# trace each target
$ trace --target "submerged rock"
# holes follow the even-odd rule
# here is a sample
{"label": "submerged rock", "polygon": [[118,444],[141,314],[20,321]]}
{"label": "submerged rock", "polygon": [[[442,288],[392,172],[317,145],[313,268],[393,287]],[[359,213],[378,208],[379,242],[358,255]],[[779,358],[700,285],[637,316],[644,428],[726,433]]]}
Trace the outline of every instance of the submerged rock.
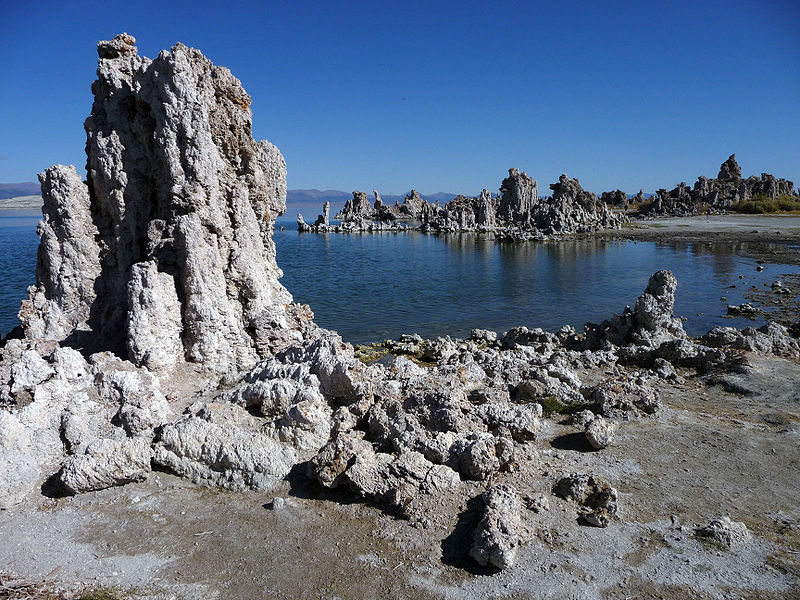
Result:
{"label": "submerged rock", "polygon": [[[303,231],[327,232],[376,231],[418,229],[427,233],[477,232],[494,232],[498,241],[522,241],[547,238],[567,234],[619,227],[622,220],[610,211],[604,202],[599,201],[595,195],[582,190],[577,179],[570,179],[565,175],[553,186],[554,192],[553,198],[539,198],[537,182],[524,173],[513,167],[500,185],[500,194],[494,198],[485,188],[478,197],[457,196],[443,206],[427,202],[413,189],[402,204],[388,209],[377,197],[374,206],[370,206],[363,192],[356,192],[337,216],[343,222],[337,227],[325,227],[319,224],[309,225],[298,216],[298,230]],[[407,227],[395,220],[407,220],[420,224]]]}
{"label": "submerged rock", "polygon": [[618,346],[625,346],[631,344],[653,348],[670,341],[682,340],[687,337],[680,320],[674,316],[675,295],[677,288],[677,279],[670,271],[662,270],[652,275],[643,294],[637,298],[634,310],[626,307],[622,314],[616,315],[598,325],[588,324],[586,335],[586,344],[591,349],[601,349],[608,343]]}

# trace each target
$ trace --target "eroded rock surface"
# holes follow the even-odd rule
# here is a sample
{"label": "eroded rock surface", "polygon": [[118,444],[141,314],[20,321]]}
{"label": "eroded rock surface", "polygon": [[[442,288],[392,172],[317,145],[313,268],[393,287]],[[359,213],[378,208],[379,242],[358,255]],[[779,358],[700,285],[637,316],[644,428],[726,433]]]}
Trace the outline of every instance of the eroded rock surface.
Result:
{"label": "eroded rock surface", "polygon": [[133,37],[124,34],[98,45],[99,60],[92,112],[86,121],[88,182],[84,186],[73,169],[56,165],[41,175],[45,208],[36,285],[20,311],[27,338],[70,342],[70,338],[124,355],[137,364],[165,371],[184,358],[221,373],[245,367],[299,339],[307,323],[306,312],[293,305],[291,296],[280,284],[271,233],[274,221],[285,209],[285,163],[279,151],[268,142],[252,140],[250,98],[229,70],[215,66],[197,50],[178,44],[152,61],[138,55]]}
{"label": "eroded rock surface", "polygon": [[512,567],[515,562],[519,545],[524,542],[529,533],[522,518],[523,504],[514,486],[501,484],[493,487],[483,494],[481,499],[484,505],[482,518],[474,532],[469,555],[480,565],[504,569]]}

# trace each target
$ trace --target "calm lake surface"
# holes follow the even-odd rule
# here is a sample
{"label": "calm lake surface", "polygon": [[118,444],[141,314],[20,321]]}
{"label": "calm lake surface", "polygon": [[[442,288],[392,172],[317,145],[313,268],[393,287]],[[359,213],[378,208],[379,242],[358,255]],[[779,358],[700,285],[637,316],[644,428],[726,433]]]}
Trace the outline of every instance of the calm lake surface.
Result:
{"label": "calm lake surface", "polygon": [[[586,321],[599,322],[635,302],[652,272],[670,268],[679,280],[676,314],[687,317],[686,330],[696,336],[716,325],[748,326],[752,320],[723,318],[726,305],[744,302],[743,293],[752,286],[762,287],[784,274],[800,272],[794,265],[765,265],[765,270],[758,273],[756,261],[741,255],[745,244],[702,244],[610,242],[595,239],[509,245],[467,234],[436,237],[418,233],[336,234],[299,234],[294,228],[294,219],[279,219],[287,230],[274,232],[279,264],[284,272],[283,282],[298,301],[310,304],[319,325],[338,331],[345,340],[358,343],[378,340],[415,332],[427,337],[442,335],[466,336],[475,327],[504,331],[517,324],[554,330],[567,323],[580,329]],[[0,334],[8,333],[18,322],[16,316],[21,298],[34,279],[38,239],[35,232],[39,213],[2,211],[0,215]]]}

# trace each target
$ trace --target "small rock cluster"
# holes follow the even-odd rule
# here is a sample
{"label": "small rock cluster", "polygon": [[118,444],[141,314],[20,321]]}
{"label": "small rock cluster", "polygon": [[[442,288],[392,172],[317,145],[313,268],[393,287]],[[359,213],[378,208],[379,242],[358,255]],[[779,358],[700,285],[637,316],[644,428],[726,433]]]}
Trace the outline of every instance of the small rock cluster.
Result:
{"label": "small rock cluster", "polygon": [[664,216],[685,216],[696,215],[704,212],[713,214],[728,211],[737,202],[749,200],[758,195],[774,199],[783,196],[796,196],[793,182],[763,172],[760,177],[752,176],[744,179],[734,154],[721,165],[717,178],[699,177],[692,189],[684,181],[670,191],[659,189],[652,201],[641,203],[637,216],[645,218]]}

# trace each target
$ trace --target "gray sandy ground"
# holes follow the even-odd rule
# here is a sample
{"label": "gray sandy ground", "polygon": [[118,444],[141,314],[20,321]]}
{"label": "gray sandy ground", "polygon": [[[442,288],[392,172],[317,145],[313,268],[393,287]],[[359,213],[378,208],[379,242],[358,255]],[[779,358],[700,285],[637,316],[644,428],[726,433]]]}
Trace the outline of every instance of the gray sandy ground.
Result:
{"label": "gray sandy ground", "polygon": [[[620,490],[622,518],[603,530],[577,524],[575,506],[552,496],[550,511],[525,514],[532,538],[521,550],[515,567],[500,573],[479,569],[465,557],[476,516],[469,505],[429,507],[428,518],[412,525],[341,493],[323,492],[297,475],[272,494],[236,493],[200,488],[165,473],[154,473],[147,482],[74,497],[46,498],[0,515],[0,566],[14,575],[63,582],[67,585],[94,583],[132,589],[131,597],[230,598],[698,598],[800,598],[800,507],[797,502],[800,461],[800,365],[783,359],[750,356],[754,369],[748,376],[727,376],[727,385],[709,385],[693,376],[682,385],[666,384],[660,392],[669,409],[657,418],[623,423],[616,443],[601,452],[590,451],[575,428],[551,419],[539,439],[529,445],[534,468],[523,468],[512,481],[524,494],[549,493],[557,473],[587,470],[608,478]],[[727,550],[699,541],[694,529],[721,514],[746,523],[755,536],[746,546]]]}
{"label": "gray sandy ground", "polygon": [[768,262],[800,264],[800,215],[718,215],[714,216],[678,217],[629,222],[620,230],[610,231],[598,234],[605,239],[625,239],[639,241],[704,243],[726,243],[735,244],[739,253],[745,256],[764,260]]}

